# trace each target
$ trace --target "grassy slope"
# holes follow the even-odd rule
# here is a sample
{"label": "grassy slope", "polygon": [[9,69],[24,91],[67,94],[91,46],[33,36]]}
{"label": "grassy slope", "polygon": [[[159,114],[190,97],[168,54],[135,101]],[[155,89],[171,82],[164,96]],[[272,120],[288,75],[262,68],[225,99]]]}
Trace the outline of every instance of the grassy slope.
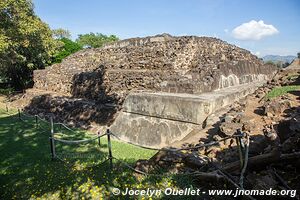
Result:
{"label": "grassy slope", "polygon": [[266,96],[267,99],[271,99],[276,97],[279,96],[283,95],[289,92],[295,91],[299,91],[300,90],[300,86],[298,85],[292,85],[290,86],[285,86],[273,88]]}
{"label": "grassy slope", "polygon": [[[69,155],[78,152],[81,157],[76,160],[69,158],[65,159],[69,164],[59,161],[51,161],[50,156],[49,138],[48,131],[44,131],[40,128],[35,128],[33,119],[27,120],[29,124],[18,120],[17,115],[7,116],[3,107],[0,110],[0,150],[1,154],[0,161],[0,199],[34,199],[38,198],[53,199],[106,199],[110,194],[110,188],[113,187],[123,188],[127,187],[156,186],[163,187],[172,185],[175,182],[168,178],[161,178],[145,177],[139,180],[133,176],[132,172],[120,164],[115,163],[113,172],[109,173],[109,164],[95,165],[102,162],[107,156],[107,147],[106,140],[101,140],[101,148],[98,147],[97,142],[87,145],[73,146],[57,145],[57,152]],[[139,159],[145,159],[151,157],[155,152],[138,148],[134,146],[114,141],[112,143],[114,156],[132,163]],[[85,132],[79,131],[71,138],[88,138]],[[65,138],[71,137],[68,132]]]}

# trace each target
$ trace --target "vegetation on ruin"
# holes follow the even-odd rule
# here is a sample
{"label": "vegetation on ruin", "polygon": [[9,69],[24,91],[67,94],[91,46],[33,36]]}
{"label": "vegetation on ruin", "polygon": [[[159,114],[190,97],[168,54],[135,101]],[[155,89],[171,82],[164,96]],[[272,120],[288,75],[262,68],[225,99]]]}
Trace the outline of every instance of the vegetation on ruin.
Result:
{"label": "vegetation on ruin", "polygon": [[271,99],[276,97],[281,96],[290,92],[297,91],[299,91],[300,90],[300,86],[298,85],[289,85],[291,86],[287,86],[277,87],[273,88],[266,96],[267,99]]}
{"label": "vegetation on ruin", "polygon": [[85,47],[89,47],[96,48],[100,47],[107,43],[112,43],[110,42],[118,41],[119,39],[117,36],[113,35],[109,35],[109,36],[99,33],[89,33],[87,34],[79,34],[77,39],[76,40],[77,43]]}

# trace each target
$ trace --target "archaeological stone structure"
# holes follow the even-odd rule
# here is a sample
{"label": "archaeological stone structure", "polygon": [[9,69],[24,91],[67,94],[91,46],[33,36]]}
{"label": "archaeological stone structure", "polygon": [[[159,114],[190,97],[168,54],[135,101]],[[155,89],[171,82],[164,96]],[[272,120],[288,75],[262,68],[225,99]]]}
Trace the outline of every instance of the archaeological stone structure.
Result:
{"label": "archaeological stone structure", "polygon": [[102,48],[82,50],[68,57],[60,63],[50,66],[45,69],[34,71],[34,88],[39,90],[55,92],[71,99],[79,99],[93,102],[93,105],[107,105],[120,107],[111,126],[111,130],[120,137],[131,142],[143,145],[160,147],[169,145],[173,142],[181,139],[194,129],[201,128],[207,116],[219,109],[230,104],[251,92],[275,74],[276,68],[271,65],[265,65],[255,56],[248,51],[215,38],[190,36],[174,37],[166,34],[149,37],[128,39],[106,45]]}

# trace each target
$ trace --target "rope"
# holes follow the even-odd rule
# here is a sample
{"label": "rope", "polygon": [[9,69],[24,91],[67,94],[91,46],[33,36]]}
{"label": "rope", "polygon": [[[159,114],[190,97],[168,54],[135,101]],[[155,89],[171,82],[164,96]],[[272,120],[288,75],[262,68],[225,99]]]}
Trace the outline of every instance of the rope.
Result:
{"label": "rope", "polygon": [[77,140],[68,140],[60,139],[52,137],[49,138],[52,139],[56,141],[68,144],[78,144],[92,141],[106,135],[107,134],[103,134],[89,139]]}
{"label": "rope", "polygon": [[35,115],[38,119],[46,123],[50,124],[48,121],[42,118],[38,115]]}
{"label": "rope", "polygon": [[54,125],[60,125],[64,127],[66,129],[73,132],[77,132],[76,131],[70,128],[64,124],[62,123],[54,123]]}
{"label": "rope", "polygon": [[26,117],[31,118],[35,118],[35,116],[28,114],[23,111],[21,112],[20,113],[20,114],[25,116]]}
{"label": "rope", "polygon": [[153,150],[158,150],[156,151],[165,150],[163,149],[155,148],[142,146],[140,145],[135,144],[131,142],[126,141],[122,139],[118,136],[111,132],[110,133],[111,135],[115,137],[119,140],[128,144],[130,144],[144,149]]}
{"label": "rope", "polygon": [[[50,122],[49,122],[45,119],[42,118],[38,115],[33,115],[35,116],[26,113],[23,111],[19,113],[21,114],[19,115],[24,115],[25,117],[34,118],[36,117],[43,122],[48,123],[46,124],[50,124]],[[70,128],[66,125],[62,123],[54,123],[54,125],[60,125],[64,127],[66,129],[73,132],[77,132],[76,131]],[[20,120],[26,123],[29,123],[27,122],[21,118],[20,119]],[[38,126],[41,127],[41,125]]]}
{"label": "rope", "polygon": [[201,144],[194,147],[178,148],[165,148],[159,149],[161,148],[155,148],[147,147],[132,143],[133,142],[129,142],[122,139],[118,136],[113,133],[110,132],[110,134],[117,138],[119,140],[124,142],[141,148],[150,150],[165,151],[171,151],[173,152],[178,151],[189,150],[193,150],[201,148],[215,145],[220,143],[221,142],[229,139],[242,137],[242,135],[234,135],[226,137],[217,141],[210,142],[205,144]]}
{"label": "rope", "polygon": [[[121,160],[114,157],[111,157],[114,159],[120,162],[124,165],[131,170],[135,172],[146,176],[150,175],[150,174],[136,169],[131,166],[125,162]],[[152,174],[156,176],[162,176],[160,175],[156,174]]]}

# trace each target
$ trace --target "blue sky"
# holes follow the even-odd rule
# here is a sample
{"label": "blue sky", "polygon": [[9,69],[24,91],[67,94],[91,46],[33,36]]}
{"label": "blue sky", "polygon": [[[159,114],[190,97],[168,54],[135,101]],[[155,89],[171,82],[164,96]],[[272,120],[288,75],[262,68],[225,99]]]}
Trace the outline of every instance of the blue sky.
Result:
{"label": "blue sky", "polygon": [[105,0],[33,0],[35,7],[36,14],[52,28],[64,28],[71,31],[74,40],[78,34],[93,32],[97,32],[107,34],[114,34],[123,39],[133,37],[140,37],[164,33],[168,33],[172,35],[185,35],[208,36],[217,37],[228,42],[249,50],[255,54],[261,56],[269,54],[290,55],[296,55],[300,50],[300,0],[294,0],[195,0]]}

